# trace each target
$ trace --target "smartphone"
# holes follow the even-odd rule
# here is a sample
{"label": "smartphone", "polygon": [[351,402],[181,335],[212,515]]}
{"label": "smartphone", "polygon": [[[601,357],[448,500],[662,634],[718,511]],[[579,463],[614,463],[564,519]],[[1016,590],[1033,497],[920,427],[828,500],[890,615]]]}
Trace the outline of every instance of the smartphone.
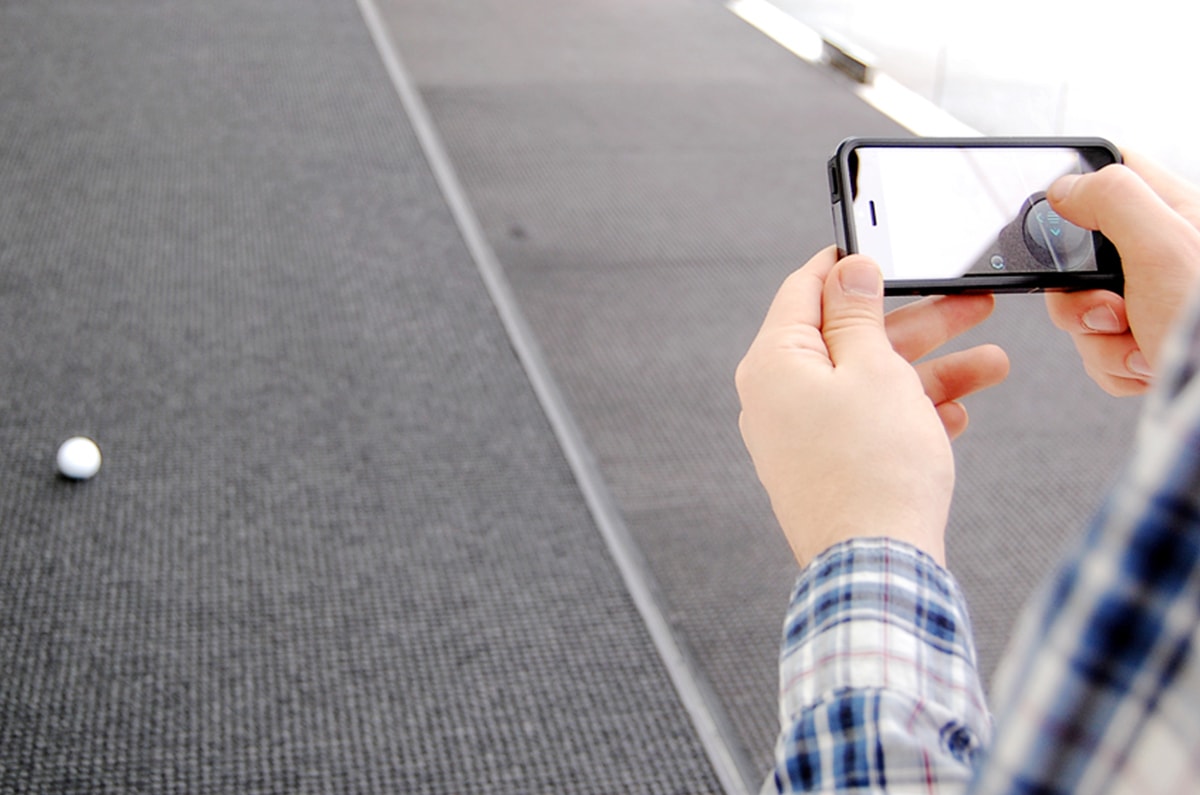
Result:
{"label": "smartphone", "polygon": [[1092,172],[1122,160],[1118,148],[1101,138],[980,138],[845,139],[838,147],[829,165],[836,240],[841,253],[864,253],[876,260],[884,272],[886,294],[901,295],[976,292],[1026,292],[1104,288],[1120,293],[1123,281],[1119,254],[1102,234],[1078,227],[1055,213],[1046,200],[1046,189],[1062,175]]}

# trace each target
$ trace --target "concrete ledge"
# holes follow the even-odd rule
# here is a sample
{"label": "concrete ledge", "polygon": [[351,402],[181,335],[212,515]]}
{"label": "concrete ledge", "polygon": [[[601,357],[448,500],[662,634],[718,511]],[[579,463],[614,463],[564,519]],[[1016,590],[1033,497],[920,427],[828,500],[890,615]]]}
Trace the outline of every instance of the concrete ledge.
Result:
{"label": "concrete ledge", "polygon": [[875,74],[874,55],[854,45],[827,34],[823,34],[821,60],[861,84],[871,84],[874,80]]}

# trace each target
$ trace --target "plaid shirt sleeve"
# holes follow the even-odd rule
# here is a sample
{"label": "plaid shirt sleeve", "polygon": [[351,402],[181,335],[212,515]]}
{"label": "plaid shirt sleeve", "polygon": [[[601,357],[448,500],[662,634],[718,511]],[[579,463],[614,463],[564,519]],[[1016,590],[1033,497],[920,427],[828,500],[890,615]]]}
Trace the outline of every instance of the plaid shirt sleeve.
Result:
{"label": "plaid shirt sleeve", "polygon": [[990,736],[990,720],[977,673],[972,634],[964,600],[954,578],[931,559],[909,545],[884,539],[860,539],[836,545],[813,561],[800,575],[786,620],[781,660],[781,731],[774,773],[764,792],[961,792],[969,782],[976,753]]}
{"label": "plaid shirt sleeve", "polygon": [[1195,316],[1178,331],[1164,357],[1163,377],[1146,403],[1133,457],[1080,544],[1022,620],[1010,653],[998,673],[996,691],[999,715],[996,740],[973,791],[980,793],[1139,793],[1200,791],[1200,521],[1200,350],[1200,327]]}

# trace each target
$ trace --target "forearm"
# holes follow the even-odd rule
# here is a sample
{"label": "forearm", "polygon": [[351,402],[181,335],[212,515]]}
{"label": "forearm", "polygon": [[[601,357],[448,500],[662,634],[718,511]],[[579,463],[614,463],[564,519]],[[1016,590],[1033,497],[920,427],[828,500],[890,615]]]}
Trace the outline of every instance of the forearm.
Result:
{"label": "forearm", "polygon": [[977,674],[974,647],[965,603],[953,578],[932,559],[908,545],[878,538],[841,543],[819,556],[802,572],[788,613],[781,656],[781,729],[774,782],[779,791],[882,791],[956,792],[965,788],[971,776],[973,755],[990,737],[990,721]]}

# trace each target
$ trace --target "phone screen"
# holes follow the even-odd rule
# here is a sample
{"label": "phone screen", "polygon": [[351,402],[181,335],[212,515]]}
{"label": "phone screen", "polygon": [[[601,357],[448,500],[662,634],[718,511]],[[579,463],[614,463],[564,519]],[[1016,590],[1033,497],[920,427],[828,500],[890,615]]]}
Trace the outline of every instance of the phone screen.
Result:
{"label": "phone screen", "polygon": [[967,286],[974,280],[1037,287],[1038,275],[1045,275],[1044,286],[1062,286],[1072,279],[1061,274],[1094,275],[1114,269],[1109,257],[1098,254],[1104,238],[1067,221],[1052,209],[1044,196],[1048,187],[1062,175],[1091,172],[1120,159],[1112,145],[998,144],[994,139],[951,145],[923,142],[843,144],[836,159],[841,173],[834,191],[847,250],[867,254],[879,263],[886,280],[924,284],[945,281]]}

